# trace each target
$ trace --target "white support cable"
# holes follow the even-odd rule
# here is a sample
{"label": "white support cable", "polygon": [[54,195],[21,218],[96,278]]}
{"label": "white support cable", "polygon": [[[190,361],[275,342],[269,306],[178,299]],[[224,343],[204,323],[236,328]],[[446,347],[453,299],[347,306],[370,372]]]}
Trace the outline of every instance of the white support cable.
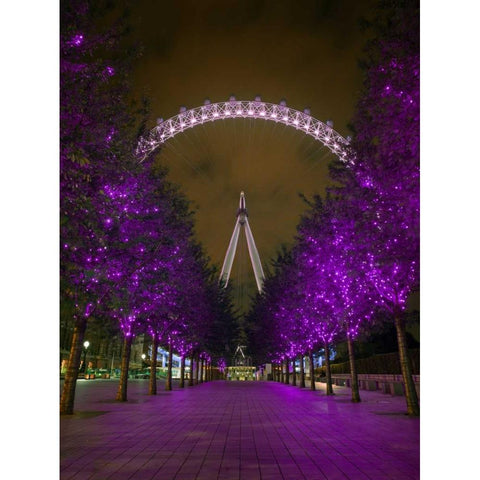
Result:
{"label": "white support cable", "polygon": [[220,280],[224,283],[224,287],[227,287],[233,262],[235,255],[239,237],[240,231],[241,226],[238,217],[233,232],[233,233],[227,250],[223,265],[220,276]]}
{"label": "white support cable", "polygon": [[240,197],[239,208],[237,214],[237,219],[231,239],[225,257],[219,281],[224,283],[224,289],[227,286],[236,252],[240,230],[243,226],[245,230],[246,237],[249,254],[258,290],[261,294],[263,288],[263,284],[265,278],[260,258],[248,220],[248,216],[245,199],[244,192],[241,192]]}
{"label": "white support cable", "polygon": [[252,232],[249,225],[248,218],[245,218],[245,223],[244,225],[249,253],[255,278],[257,285],[258,290],[261,294],[263,287],[263,283],[265,278],[259,255],[258,251],[256,247]]}
{"label": "white support cable", "polygon": [[330,126],[311,116],[307,110],[303,112],[287,107],[284,103],[280,105],[264,102],[259,99],[252,101],[238,101],[233,97],[227,102],[210,103],[188,110],[183,110],[178,114],[165,121],[159,120],[157,125],[144,137],[140,139],[135,152],[141,161],[169,139],[190,128],[209,122],[234,118],[247,118],[268,120],[287,125],[303,132],[323,144],[342,161],[351,163],[353,161],[348,151],[349,139],[342,136]]}

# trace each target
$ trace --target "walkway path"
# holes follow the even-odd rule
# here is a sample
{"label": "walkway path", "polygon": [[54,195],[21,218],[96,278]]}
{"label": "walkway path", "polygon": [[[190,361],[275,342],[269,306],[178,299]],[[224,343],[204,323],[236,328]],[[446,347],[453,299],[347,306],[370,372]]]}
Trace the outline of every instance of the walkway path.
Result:
{"label": "walkway path", "polygon": [[398,480],[419,478],[419,420],[405,416],[405,398],[361,391],[363,403],[351,404],[349,388],[335,387],[336,396],[327,398],[324,393],[271,382],[212,382],[170,392],[159,391],[158,396],[147,396],[148,380],[129,381],[129,401],[125,403],[113,402],[117,383],[113,380],[78,381],[75,416],[61,416],[61,480],[151,479],[162,480],[293,480],[302,479]]}

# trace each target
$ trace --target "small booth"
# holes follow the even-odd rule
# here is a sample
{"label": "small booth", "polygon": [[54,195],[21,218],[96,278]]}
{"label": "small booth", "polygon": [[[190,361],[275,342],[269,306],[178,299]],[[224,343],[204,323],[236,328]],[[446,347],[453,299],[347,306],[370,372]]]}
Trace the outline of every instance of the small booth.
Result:
{"label": "small booth", "polygon": [[249,381],[256,380],[256,368],[252,366],[232,366],[228,367],[228,371],[227,376],[228,380],[235,381]]}
{"label": "small booth", "polygon": [[252,362],[250,357],[245,355],[244,350],[247,347],[239,345],[236,350],[234,357],[233,356],[232,366],[228,367],[227,375],[227,379],[233,381],[251,381],[256,380],[256,367],[252,366]]}

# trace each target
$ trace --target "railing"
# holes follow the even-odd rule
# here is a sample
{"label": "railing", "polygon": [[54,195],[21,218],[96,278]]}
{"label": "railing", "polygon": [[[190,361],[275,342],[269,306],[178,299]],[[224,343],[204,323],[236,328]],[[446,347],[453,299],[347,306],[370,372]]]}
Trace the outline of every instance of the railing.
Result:
{"label": "railing", "polygon": [[[360,389],[372,391],[382,391],[382,393],[394,395],[404,395],[405,393],[404,384],[402,375],[386,374],[357,374]],[[351,387],[351,378],[350,374],[332,374],[332,381],[333,385]],[[412,376],[418,396],[420,396],[420,375],[412,375]],[[323,383],[326,382],[326,377],[322,377],[319,381]]]}

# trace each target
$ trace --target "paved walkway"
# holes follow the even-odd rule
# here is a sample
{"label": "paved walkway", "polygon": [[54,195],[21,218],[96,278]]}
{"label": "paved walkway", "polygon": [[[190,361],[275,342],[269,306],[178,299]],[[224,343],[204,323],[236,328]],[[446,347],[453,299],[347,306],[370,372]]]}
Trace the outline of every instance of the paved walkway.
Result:
{"label": "paved walkway", "polygon": [[148,380],[129,380],[128,403],[113,402],[117,385],[115,380],[82,380],[77,383],[76,415],[61,417],[60,455],[61,459],[61,480],[151,479],[162,480],[289,480],[305,479],[398,480],[419,478],[419,420],[405,416],[405,399],[361,390],[362,404],[350,403],[350,390],[344,387],[334,387],[336,395],[328,398],[321,389],[317,392],[272,382],[212,382],[170,392],[159,391],[158,396],[147,396]]}

